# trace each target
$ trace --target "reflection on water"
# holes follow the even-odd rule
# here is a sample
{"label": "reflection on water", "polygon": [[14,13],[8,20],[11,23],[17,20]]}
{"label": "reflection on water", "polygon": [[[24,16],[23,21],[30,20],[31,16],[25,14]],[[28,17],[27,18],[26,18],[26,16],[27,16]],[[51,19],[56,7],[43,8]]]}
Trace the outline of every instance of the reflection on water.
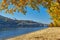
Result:
{"label": "reflection on water", "polygon": [[16,36],[24,34],[35,31],[45,28],[48,28],[46,27],[38,27],[34,28],[17,28],[13,30],[9,29],[11,30],[0,31],[0,39],[13,37]]}

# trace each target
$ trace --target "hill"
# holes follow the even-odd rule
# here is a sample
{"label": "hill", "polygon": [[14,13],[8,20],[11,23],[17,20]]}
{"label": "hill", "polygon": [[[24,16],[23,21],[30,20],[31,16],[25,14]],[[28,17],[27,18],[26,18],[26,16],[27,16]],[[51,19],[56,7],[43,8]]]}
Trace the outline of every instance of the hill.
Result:
{"label": "hill", "polygon": [[0,15],[0,29],[5,28],[13,28],[22,27],[20,28],[27,27],[31,27],[29,28],[38,27],[45,27],[49,25],[45,24],[44,24],[32,21],[28,20],[15,20],[5,17],[4,17]]}

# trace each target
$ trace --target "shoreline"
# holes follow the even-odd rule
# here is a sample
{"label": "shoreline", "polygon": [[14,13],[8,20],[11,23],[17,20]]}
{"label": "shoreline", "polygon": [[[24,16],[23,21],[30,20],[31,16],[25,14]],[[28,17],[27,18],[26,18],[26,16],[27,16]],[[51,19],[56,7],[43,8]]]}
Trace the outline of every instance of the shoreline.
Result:
{"label": "shoreline", "polygon": [[40,30],[26,34],[19,36],[7,39],[5,40],[60,40],[60,27],[50,27],[42,30]]}

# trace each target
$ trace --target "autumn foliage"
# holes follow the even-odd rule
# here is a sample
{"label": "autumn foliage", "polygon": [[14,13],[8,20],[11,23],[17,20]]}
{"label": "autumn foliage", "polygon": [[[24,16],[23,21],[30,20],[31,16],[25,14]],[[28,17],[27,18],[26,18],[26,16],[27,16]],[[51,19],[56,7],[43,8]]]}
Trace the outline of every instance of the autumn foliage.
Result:
{"label": "autumn foliage", "polygon": [[[6,13],[12,13],[12,14],[17,11],[19,12],[23,12],[21,13],[26,14],[27,10],[25,10],[27,6],[32,8],[34,10],[38,10],[36,11],[40,10],[39,7],[41,5],[43,5],[46,9],[47,7],[47,11],[51,17],[51,21],[52,20],[54,21],[50,24],[48,25],[51,26],[60,26],[60,0],[2,0],[2,2],[0,4],[0,10],[5,10]],[[8,9],[9,5],[13,5],[15,7],[13,8],[9,8]]]}

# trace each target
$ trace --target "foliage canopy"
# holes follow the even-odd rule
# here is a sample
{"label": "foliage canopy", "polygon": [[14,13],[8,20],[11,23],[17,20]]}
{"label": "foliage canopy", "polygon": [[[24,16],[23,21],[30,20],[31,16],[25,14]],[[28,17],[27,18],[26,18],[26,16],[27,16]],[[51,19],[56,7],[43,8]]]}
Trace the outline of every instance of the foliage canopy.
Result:
{"label": "foliage canopy", "polygon": [[[20,12],[23,12],[21,13],[26,14],[27,11],[25,10],[26,8],[26,6],[33,8],[33,9],[38,11],[39,9],[40,11],[39,6],[42,5],[49,10],[47,10],[47,11],[51,17],[51,19],[54,21],[48,26],[60,26],[60,0],[2,0],[2,2],[0,4],[0,10],[5,10],[6,13],[11,13],[16,12],[17,9],[19,13]],[[8,5],[13,5],[15,7],[13,8],[9,8],[11,9],[7,8],[10,6]]]}

